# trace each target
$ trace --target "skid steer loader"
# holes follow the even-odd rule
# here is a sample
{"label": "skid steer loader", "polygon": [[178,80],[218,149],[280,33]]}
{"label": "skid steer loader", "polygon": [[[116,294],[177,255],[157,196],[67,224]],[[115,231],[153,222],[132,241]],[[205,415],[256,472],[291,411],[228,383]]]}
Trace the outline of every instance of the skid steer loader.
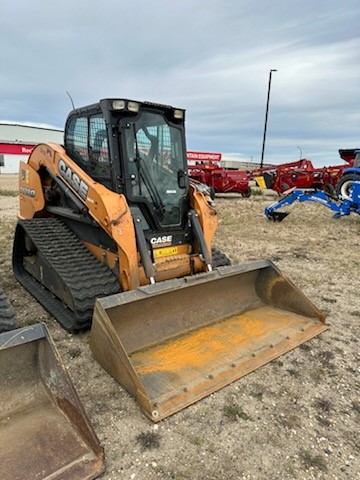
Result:
{"label": "skid steer loader", "polygon": [[188,181],[184,127],[185,111],[165,105],[121,99],[103,99],[98,103],[71,111],[65,125],[64,145],[40,144],[33,151],[27,163],[20,166],[20,213],[13,247],[13,266],[16,278],[69,331],[81,330],[91,325],[90,346],[98,362],[137,399],[152,420],[157,421],[196,401],[325,330],[323,314],[268,260],[232,267],[227,257],[213,247],[212,243],[217,224],[217,213],[211,200],[196,183]]}

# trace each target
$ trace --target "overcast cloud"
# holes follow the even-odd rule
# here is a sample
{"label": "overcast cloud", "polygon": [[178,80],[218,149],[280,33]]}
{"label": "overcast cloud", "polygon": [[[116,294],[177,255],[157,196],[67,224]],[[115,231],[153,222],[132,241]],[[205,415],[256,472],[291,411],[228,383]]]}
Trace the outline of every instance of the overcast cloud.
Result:
{"label": "overcast cloud", "polygon": [[277,69],[272,79],[265,161],[279,163],[298,159],[302,150],[303,157],[312,159],[318,166],[339,163],[338,149],[360,147],[360,2],[356,0],[171,0],[105,0],[98,2],[79,0],[46,1],[42,0],[14,0],[1,5],[2,26],[1,30],[0,117],[2,121],[37,122],[63,128],[71,103],[65,92],[70,92],[77,107],[92,103],[106,97],[118,97],[167,103],[187,110],[187,149],[237,153],[244,158],[260,161],[269,73],[270,68]]}

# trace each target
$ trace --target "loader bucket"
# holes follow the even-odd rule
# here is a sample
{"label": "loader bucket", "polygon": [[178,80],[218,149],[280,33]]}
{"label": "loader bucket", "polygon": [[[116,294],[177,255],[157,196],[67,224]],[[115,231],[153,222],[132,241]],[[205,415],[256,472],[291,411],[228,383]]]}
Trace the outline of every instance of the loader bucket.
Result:
{"label": "loader bucket", "polygon": [[37,324],[0,334],[0,480],[22,480],[26,479],[47,480],[73,480],[94,479],[104,471],[104,453],[85,413],[68,375],[56,351],[45,325]]}
{"label": "loader bucket", "polygon": [[211,272],[141,287],[136,290],[102,298],[96,301],[90,339],[90,346],[98,362],[129,392],[136,398],[150,419],[158,421],[210,394],[292,349],[327,329],[324,315],[267,259],[243,265],[220,267]]}

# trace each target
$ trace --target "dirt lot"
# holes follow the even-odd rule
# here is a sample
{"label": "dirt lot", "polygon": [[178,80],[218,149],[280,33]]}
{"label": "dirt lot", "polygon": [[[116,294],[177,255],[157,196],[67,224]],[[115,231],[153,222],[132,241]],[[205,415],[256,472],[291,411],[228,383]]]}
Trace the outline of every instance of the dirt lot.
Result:
{"label": "dirt lot", "polygon": [[15,226],[18,200],[16,195],[16,177],[1,175],[0,180],[0,282],[15,307],[20,325],[41,321],[46,322],[60,353],[106,453],[107,471],[101,478],[105,480],[130,479],[216,480],[261,479],[271,480],[290,479],[360,479],[360,444],[359,429],[360,413],[359,386],[360,358],[359,239],[360,217],[354,216],[334,220],[330,211],[318,205],[304,204],[293,205],[291,215],[280,224],[269,223],[263,215],[264,207],[273,201],[270,197],[259,196],[243,199],[234,195],[216,200],[220,220],[216,243],[236,264],[269,257],[325,313],[331,328],[320,336],[190,407],[155,425],[144,416],[136,403],[95,361],[88,346],[88,333],[73,335],[66,333],[13,279],[10,259],[13,231]]}

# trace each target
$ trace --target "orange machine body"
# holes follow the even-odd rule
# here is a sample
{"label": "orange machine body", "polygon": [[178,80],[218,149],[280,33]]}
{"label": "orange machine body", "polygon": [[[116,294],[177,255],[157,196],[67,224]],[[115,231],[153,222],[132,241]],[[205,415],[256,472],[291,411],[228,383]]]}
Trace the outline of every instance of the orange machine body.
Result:
{"label": "orange machine body", "polygon": [[[92,218],[117,245],[117,255],[103,248],[84,241],[85,246],[101,261],[115,270],[123,291],[127,291],[149,283],[139,259],[136,242],[136,238],[132,215],[128,206],[125,196],[109,190],[103,185],[95,181],[74,162],[66,153],[65,149],[60,145],[50,143],[37,145],[28,159],[28,163],[21,162],[19,180],[20,204],[20,219],[30,219],[36,217],[53,216],[46,210],[46,189],[51,182],[51,178],[48,174],[48,169],[57,177],[61,179],[84,205]],[[183,276],[205,270],[204,263],[190,245],[179,245],[174,249],[162,243],[161,247],[154,248],[155,280],[160,281]],[[202,193],[191,187],[191,206],[197,212],[207,246],[210,252],[213,237],[217,227],[217,217],[216,210],[211,206]]]}

